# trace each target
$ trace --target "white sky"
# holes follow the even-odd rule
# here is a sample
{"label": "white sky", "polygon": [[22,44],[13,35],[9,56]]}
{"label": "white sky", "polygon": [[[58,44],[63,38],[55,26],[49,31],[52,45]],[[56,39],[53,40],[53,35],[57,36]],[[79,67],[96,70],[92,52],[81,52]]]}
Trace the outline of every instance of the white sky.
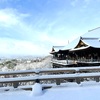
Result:
{"label": "white sky", "polygon": [[68,43],[68,39],[70,41],[88,31],[89,30],[97,27],[100,26],[100,10],[99,12],[100,4],[100,0],[58,0],[31,0],[23,0],[25,1],[19,0],[0,0],[0,41],[2,41],[2,43],[0,43],[0,48],[3,48],[0,52],[0,54],[9,54],[13,54],[36,55],[48,55],[53,45],[65,45]]}

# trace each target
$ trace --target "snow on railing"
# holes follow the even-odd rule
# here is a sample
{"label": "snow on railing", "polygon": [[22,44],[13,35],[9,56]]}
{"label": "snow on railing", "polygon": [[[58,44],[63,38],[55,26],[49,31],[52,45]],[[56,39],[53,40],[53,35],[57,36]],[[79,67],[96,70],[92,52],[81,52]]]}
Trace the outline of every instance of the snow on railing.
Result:
{"label": "snow on railing", "polygon": [[[56,84],[59,85],[61,84],[59,83],[65,82],[61,80],[65,80],[66,82],[69,81],[74,81],[78,83],[78,84],[82,83],[80,82],[84,80],[82,79],[87,79],[87,78],[91,79],[91,78],[96,80],[96,82],[99,82],[100,74],[100,66],[92,66],[90,67],[82,67],[66,68],[56,68],[46,69],[30,70],[20,71],[4,72],[0,72],[0,76],[12,75],[12,77],[1,77],[0,80],[0,84],[11,83],[13,83],[13,87],[16,88],[21,84],[18,83],[25,82],[31,82],[29,81],[36,83],[43,83],[43,81],[51,81],[55,82],[56,80]],[[22,76],[18,77],[19,73],[20,75],[23,74],[21,75],[25,74],[29,74],[29,75],[27,76]],[[30,75],[30,74],[32,74],[34,75]]]}

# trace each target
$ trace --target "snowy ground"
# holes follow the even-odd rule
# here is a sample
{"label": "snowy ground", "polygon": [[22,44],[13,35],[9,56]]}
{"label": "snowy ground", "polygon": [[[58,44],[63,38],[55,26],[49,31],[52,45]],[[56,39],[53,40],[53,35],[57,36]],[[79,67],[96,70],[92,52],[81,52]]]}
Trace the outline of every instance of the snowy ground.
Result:
{"label": "snowy ground", "polygon": [[[100,82],[98,83],[97,83],[94,81],[88,81],[86,82],[82,82],[79,86],[79,84],[73,82],[68,83],[64,83],[59,86],[57,86],[54,84],[51,85],[54,87],[47,89],[46,89],[42,91],[41,92],[41,87],[35,86],[33,84],[33,91],[27,91],[19,89],[15,89],[11,88],[10,89],[9,91],[4,91],[4,88],[0,88],[0,100],[100,100]],[[12,68],[14,69],[11,69],[6,66],[2,66],[1,64],[0,69],[1,67],[0,71],[4,71],[21,70],[37,69],[40,68],[38,69],[47,68],[52,68],[51,63],[50,64],[51,59],[52,58],[48,57],[47,58],[39,62],[25,63],[20,63],[19,65],[19,63],[14,67]]]}
{"label": "snowy ground", "polygon": [[[19,89],[16,90],[12,89],[8,91],[0,91],[0,100],[100,100],[100,83],[97,83],[93,81],[94,82],[90,81],[92,82],[88,81],[90,82],[84,82],[79,85],[75,83],[69,83],[63,84],[60,86],[56,86],[55,84],[52,88],[48,89],[42,91],[42,95],[41,93],[38,95],[34,95],[36,94],[32,93],[32,91],[19,90]],[[41,87],[33,87],[38,89],[36,90],[39,91],[39,88]]]}

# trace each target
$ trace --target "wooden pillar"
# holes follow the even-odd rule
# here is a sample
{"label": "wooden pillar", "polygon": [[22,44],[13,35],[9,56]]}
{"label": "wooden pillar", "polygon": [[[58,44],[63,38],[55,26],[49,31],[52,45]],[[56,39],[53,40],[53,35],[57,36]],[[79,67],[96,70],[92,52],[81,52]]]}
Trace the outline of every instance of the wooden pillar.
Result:
{"label": "wooden pillar", "polygon": [[95,77],[94,79],[97,81],[95,82],[99,82],[99,77]]}
{"label": "wooden pillar", "polygon": [[56,85],[60,85],[60,79],[56,79]]}
{"label": "wooden pillar", "polygon": [[40,83],[40,80],[38,79],[35,80],[36,83]]}
{"label": "wooden pillar", "polygon": [[[19,82],[13,82],[13,87],[16,88],[19,86]],[[13,77],[16,77],[16,75],[13,75]]]}
{"label": "wooden pillar", "polygon": [[81,83],[80,78],[76,78],[76,83],[79,84]]}
{"label": "wooden pillar", "polygon": [[19,86],[19,82],[13,82],[13,87],[16,88]]}

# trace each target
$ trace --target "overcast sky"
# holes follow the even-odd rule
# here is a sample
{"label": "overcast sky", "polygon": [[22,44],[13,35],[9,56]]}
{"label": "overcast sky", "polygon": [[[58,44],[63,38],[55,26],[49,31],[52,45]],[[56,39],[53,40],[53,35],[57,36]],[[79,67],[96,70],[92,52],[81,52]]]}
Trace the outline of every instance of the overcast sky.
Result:
{"label": "overcast sky", "polygon": [[44,55],[49,54],[50,51],[53,45],[64,45],[68,44],[68,40],[71,41],[75,38],[87,32],[87,31],[100,26],[100,0],[0,0],[0,54],[16,54],[21,55]]}

